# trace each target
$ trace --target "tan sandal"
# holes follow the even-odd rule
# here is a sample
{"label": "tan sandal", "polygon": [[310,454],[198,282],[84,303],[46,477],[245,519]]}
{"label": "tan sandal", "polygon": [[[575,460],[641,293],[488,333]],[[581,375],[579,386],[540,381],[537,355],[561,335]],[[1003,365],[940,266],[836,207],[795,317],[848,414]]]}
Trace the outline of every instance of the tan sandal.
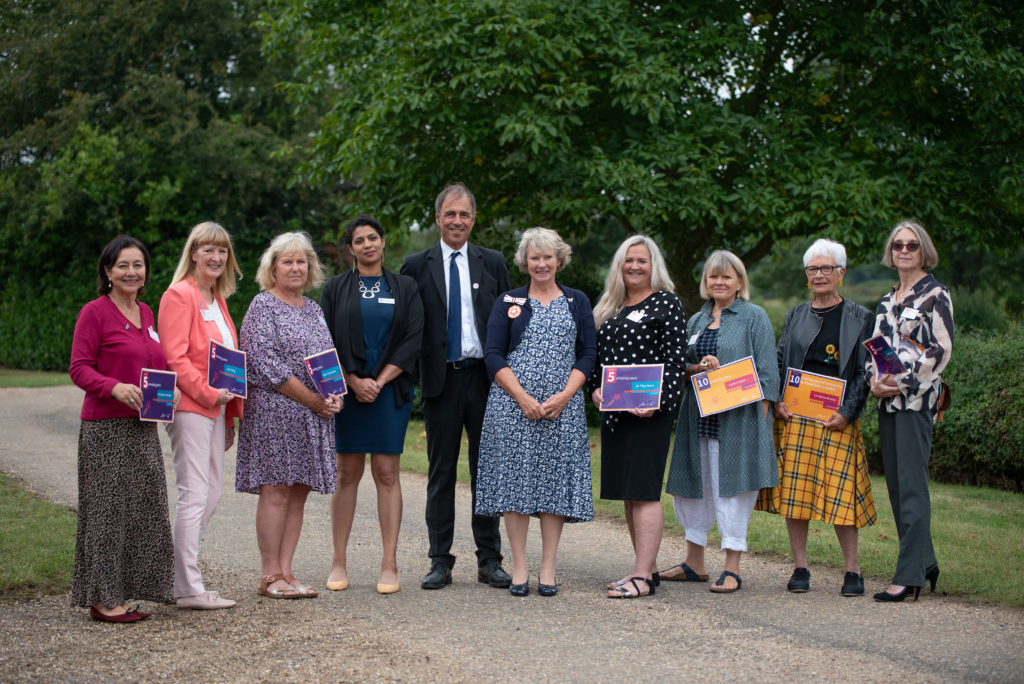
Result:
{"label": "tan sandal", "polygon": [[286,581],[280,573],[272,574],[260,578],[256,594],[276,599],[293,599],[302,598],[305,596],[290,585],[288,589],[272,589],[268,586],[279,580]]}
{"label": "tan sandal", "polygon": [[297,598],[314,598],[318,596],[318,591],[310,586],[302,584],[292,573],[283,577],[282,579],[301,594]]}

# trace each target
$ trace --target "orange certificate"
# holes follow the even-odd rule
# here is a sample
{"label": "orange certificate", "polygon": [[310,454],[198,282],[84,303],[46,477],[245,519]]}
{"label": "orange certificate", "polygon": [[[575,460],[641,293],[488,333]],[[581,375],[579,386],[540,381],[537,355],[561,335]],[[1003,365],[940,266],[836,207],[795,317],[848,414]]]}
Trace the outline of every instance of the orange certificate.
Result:
{"label": "orange certificate", "polygon": [[721,366],[717,369],[692,376],[691,380],[697,399],[701,418],[762,400],[763,396],[752,355],[737,361]]}
{"label": "orange certificate", "polygon": [[782,400],[791,413],[808,419],[823,422],[827,421],[840,407],[844,397],[846,381],[838,378],[813,373],[788,367]]}

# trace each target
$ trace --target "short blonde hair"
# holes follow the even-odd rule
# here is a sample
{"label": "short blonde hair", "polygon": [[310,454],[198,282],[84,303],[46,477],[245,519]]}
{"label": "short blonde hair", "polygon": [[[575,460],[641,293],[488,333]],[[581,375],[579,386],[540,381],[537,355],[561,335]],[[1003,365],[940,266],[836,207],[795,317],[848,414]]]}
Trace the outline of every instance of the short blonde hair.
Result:
{"label": "short blonde hair", "polygon": [[549,251],[553,252],[556,258],[558,271],[562,269],[571,261],[572,249],[555,231],[544,227],[533,227],[523,233],[514,257],[514,263],[523,273],[527,272],[527,251],[531,248],[542,253]]}
{"label": "short blonde hair", "polygon": [[197,249],[206,245],[212,245],[218,247],[226,247],[228,251],[228,256],[224,271],[217,279],[213,287],[215,294],[220,297],[227,298],[236,291],[236,276],[242,277],[242,273],[236,261],[230,236],[222,226],[212,221],[205,221],[194,226],[184,246],[177,266],[171,280],[172,285],[192,275],[195,269],[195,262],[192,257]]}
{"label": "short blonde hair", "polygon": [[700,283],[700,296],[707,301],[712,298],[706,283],[709,275],[726,272],[730,268],[735,271],[742,285],[737,297],[749,301],[750,291],[746,270],[741,260],[732,252],[725,250],[717,250],[711,253],[705,262]]}
{"label": "short blonde hair", "polygon": [[910,229],[917,238],[921,252],[921,268],[926,271],[935,267],[939,261],[938,254],[933,242],[927,232],[918,220],[914,219],[900,221],[892,230],[886,242],[882,263],[889,268],[895,268],[895,263],[892,258],[892,245],[897,234],[904,229]]}
{"label": "short blonde hair", "polygon": [[303,286],[303,290],[318,286],[324,282],[324,272],[320,261],[313,247],[310,236],[304,232],[288,232],[276,236],[261,256],[256,278],[261,290],[271,290],[277,282],[274,273],[279,257],[286,254],[301,253],[306,257],[308,265],[307,279]]}

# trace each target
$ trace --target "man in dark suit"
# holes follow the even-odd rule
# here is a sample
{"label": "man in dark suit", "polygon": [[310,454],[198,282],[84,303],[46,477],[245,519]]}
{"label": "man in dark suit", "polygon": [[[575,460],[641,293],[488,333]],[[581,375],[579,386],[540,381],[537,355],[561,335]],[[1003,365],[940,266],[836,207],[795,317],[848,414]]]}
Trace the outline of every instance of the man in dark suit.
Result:
{"label": "man in dark suit", "polygon": [[[440,589],[450,583],[455,556],[450,553],[454,535],[456,473],[463,429],[467,432],[474,512],[479,445],[490,382],[483,360],[487,320],[497,297],[512,287],[506,260],[501,253],[468,243],[477,213],[474,196],[463,183],[448,185],[435,200],[435,219],[442,235],[439,244],[407,257],[400,272],[417,280],[424,309],[423,345],[418,364],[426,432],[429,467],[426,511],[431,569],[421,582],[422,589]],[[503,589],[511,584],[511,576],[502,568],[501,541],[497,518],[472,515],[472,529],[477,549],[478,581]]]}

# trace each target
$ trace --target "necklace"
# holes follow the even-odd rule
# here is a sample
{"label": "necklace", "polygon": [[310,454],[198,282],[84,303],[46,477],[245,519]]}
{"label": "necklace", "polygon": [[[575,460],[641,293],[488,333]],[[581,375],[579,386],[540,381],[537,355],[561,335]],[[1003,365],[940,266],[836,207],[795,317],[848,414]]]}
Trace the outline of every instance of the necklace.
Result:
{"label": "necklace", "polygon": [[813,304],[811,308],[814,313],[818,315],[822,315],[830,312],[841,306],[843,302],[841,297],[839,302],[833,305],[826,307],[822,308],[818,308],[813,306]]}
{"label": "necklace", "polygon": [[[360,276],[359,283],[359,291],[361,294],[362,298],[371,299],[381,290],[381,277],[378,277],[375,283],[368,290],[363,281],[363,276]],[[367,278],[374,277],[372,276],[368,276]]]}

